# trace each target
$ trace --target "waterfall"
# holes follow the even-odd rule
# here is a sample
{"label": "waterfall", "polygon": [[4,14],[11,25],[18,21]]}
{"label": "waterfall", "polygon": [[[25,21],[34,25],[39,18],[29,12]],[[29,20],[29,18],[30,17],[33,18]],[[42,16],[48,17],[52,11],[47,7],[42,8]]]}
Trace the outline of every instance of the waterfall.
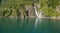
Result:
{"label": "waterfall", "polygon": [[34,4],[35,6],[34,7],[36,15],[38,18],[42,18],[42,12],[38,12],[37,9],[36,4]]}
{"label": "waterfall", "polygon": [[42,12],[39,12],[39,16],[37,17],[42,18]]}
{"label": "waterfall", "polygon": [[38,17],[38,14],[36,6],[34,6],[35,12]]}

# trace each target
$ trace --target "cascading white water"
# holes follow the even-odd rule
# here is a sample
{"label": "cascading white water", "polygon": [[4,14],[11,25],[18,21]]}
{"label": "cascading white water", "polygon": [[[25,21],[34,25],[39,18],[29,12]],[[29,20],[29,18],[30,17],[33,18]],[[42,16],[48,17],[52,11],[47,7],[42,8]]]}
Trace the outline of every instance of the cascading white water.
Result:
{"label": "cascading white water", "polygon": [[42,12],[38,12],[37,10],[36,3],[34,7],[35,11],[35,12],[38,18],[42,18]]}
{"label": "cascading white water", "polygon": [[36,6],[34,6],[35,12],[38,17],[38,14]]}
{"label": "cascading white water", "polygon": [[38,18],[42,18],[42,12],[39,12],[38,14]]}

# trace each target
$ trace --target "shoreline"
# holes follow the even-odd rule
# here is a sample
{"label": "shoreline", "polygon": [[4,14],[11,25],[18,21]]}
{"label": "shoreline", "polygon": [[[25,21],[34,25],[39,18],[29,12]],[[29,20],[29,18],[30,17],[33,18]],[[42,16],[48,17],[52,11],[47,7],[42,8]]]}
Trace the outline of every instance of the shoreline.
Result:
{"label": "shoreline", "polygon": [[[0,17],[1,18],[37,18],[39,17],[34,16],[24,17],[25,16],[20,17],[14,16],[11,16],[7,17]],[[49,19],[59,19],[60,21],[60,16],[56,17],[41,17],[39,18]]]}

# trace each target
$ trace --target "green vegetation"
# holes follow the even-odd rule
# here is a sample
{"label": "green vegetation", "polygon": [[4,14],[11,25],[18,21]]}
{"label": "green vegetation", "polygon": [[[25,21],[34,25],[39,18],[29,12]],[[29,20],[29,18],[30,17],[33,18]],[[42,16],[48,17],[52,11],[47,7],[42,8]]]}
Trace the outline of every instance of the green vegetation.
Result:
{"label": "green vegetation", "polygon": [[[10,16],[14,16],[14,17],[20,17],[20,16],[24,16],[24,17],[29,16],[29,13],[28,13],[30,9],[30,12],[32,12],[33,11],[33,13],[32,14],[34,14],[35,15],[34,11],[35,12],[33,7],[35,3],[37,5],[40,4],[40,8],[38,8],[37,10],[42,10],[42,12],[44,12],[44,15],[51,17],[50,16],[59,16],[60,15],[60,13],[57,12],[56,8],[58,5],[60,5],[60,0],[36,0],[35,2],[34,0],[2,0],[0,1],[0,17],[10,17]],[[28,10],[26,9],[26,6],[27,6]],[[29,8],[29,7],[32,7],[32,9]],[[60,10],[59,11],[60,11]],[[31,13],[30,14],[31,14]]]}

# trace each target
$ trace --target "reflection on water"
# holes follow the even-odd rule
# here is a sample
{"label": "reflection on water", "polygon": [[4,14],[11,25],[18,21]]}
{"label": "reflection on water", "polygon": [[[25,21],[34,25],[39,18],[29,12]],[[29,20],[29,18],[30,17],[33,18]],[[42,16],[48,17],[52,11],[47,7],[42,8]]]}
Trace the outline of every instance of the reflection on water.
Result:
{"label": "reflection on water", "polygon": [[38,18],[36,18],[35,23],[35,29],[37,27],[38,23],[41,23],[42,21],[42,19]]}
{"label": "reflection on water", "polygon": [[60,20],[55,20],[45,19],[33,18],[28,18],[22,19],[18,18],[16,19],[4,18],[0,18],[0,33],[60,33]]}

